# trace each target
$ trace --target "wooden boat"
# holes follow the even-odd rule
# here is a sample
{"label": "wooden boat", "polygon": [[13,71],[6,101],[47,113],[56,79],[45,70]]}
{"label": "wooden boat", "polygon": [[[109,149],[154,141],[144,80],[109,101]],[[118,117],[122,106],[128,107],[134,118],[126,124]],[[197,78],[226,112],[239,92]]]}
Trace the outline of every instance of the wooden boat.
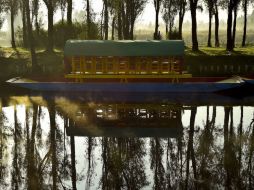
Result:
{"label": "wooden boat", "polygon": [[166,41],[82,41],[72,40],[66,42],[64,53],[65,75],[65,80],[48,81],[47,79],[32,78],[32,79],[17,78],[11,79],[7,82],[20,87],[38,91],[63,92],[98,92],[125,93],[129,92],[134,93],[147,93],[151,92],[162,93],[211,93],[225,91],[223,90],[238,89],[247,84],[248,88],[253,88],[254,80],[245,78],[237,77],[228,78],[222,77],[205,77],[201,78],[195,77],[185,71],[183,62],[184,48],[184,42],[180,40]]}

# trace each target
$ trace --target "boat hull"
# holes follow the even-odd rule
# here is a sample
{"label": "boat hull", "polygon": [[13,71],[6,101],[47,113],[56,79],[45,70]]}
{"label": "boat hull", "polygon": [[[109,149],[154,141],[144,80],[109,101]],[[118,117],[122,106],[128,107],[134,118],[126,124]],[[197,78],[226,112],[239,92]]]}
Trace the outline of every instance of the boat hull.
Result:
{"label": "boat hull", "polygon": [[181,83],[177,84],[163,83],[76,83],[54,82],[49,82],[51,83],[46,82],[30,83],[24,82],[26,83],[14,83],[15,86],[32,90],[41,91],[70,92],[156,92],[179,93],[210,93],[239,87],[244,84],[240,83]]}

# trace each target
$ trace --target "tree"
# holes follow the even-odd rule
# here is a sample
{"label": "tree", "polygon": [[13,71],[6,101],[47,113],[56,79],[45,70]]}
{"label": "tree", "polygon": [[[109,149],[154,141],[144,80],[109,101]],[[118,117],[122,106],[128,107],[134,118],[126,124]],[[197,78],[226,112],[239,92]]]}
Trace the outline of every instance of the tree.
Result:
{"label": "tree", "polygon": [[197,28],[196,13],[197,8],[198,0],[189,0],[190,4],[190,8],[192,20],[192,49],[193,51],[197,51],[199,50],[198,45],[197,32]]}
{"label": "tree", "polygon": [[0,0],[0,30],[4,21],[1,14],[2,14],[3,11],[4,13],[4,0]]}
{"label": "tree", "polygon": [[114,17],[117,18],[118,39],[134,39],[134,28],[137,17],[142,13],[144,9],[147,2],[147,0],[122,0],[124,1],[118,0],[111,0],[109,5],[113,8],[112,13],[114,14],[112,22],[112,27],[114,24]]}
{"label": "tree", "polygon": [[54,45],[54,41],[53,37],[54,31],[53,25],[54,19],[53,21],[54,17],[54,12],[56,9],[58,2],[58,0],[43,0],[47,8],[48,14],[48,40],[47,51],[49,52],[53,52]]}
{"label": "tree", "polygon": [[212,47],[211,40],[211,35],[212,23],[212,19],[214,12],[214,5],[215,1],[213,0],[206,0],[204,1],[207,8],[208,8],[209,18],[209,25],[208,36],[208,40],[207,45],[208,47]]}
{"label": "tree", "polygon": [[37,35],[38,37],[39,35],[40,26],[38,18],[39,10],[40,3],[39,0],[35,0],[31,3],[33,3],[32,10],[32,15],[35,17],[34,19],[32,18],[33,21],[35,19],[35,27]]}
{"label": "tree", "polygon": [[66,8],[67,2],[67,0],[60,0],[59,4],[60,2],[61,15],[62,19],[62,23],[64,23],[64,16]]}
{"label": "tree", "polygon": [[108,33],[109,23],[108,25],[109,21],[109,10],[108,12],[109,7],[108,0],[103,0],[104,12],[104,39],[107,40],[108,40]]}
{"label": "tree", "polygon": [[215,47],[219,47],[220,46],[219,37],[219,15],[218,6],[220,5],[218,5],[220,0],[215,0],[214,4],[214,8],[215,24]]}
{"label": "tree", "polygon": [[163,9],[162,11],[163,15],[162,17],[166,25],[166,36],[170,38],[168,39],[173,39],[171,38],[172,34],[173,27],[174,25],[174,21],[177,14],[177,1],[175,0],[163,0]]}
{"label": "tree", "polygon": [[67,22],[68,26],[71,26],[72,24],[72,0],[67,0]]}
{"label": "tree", "polygon": [[232,31],[232,25],[233,15],[233,11],[238,4],[240,0],[228,0],[227,3],[228,10],[227,27],[227,45],[226,49],[229,51],[232,51],[234,48],[234,41]]}
{"label": "tree", "polygon": [[30,37],[29,42],[30,50],[31,54],[32,70],[35,73],[39,71],[38,68],[36,55],[35,50],[34,41],[32,25],[30,15],[30,5],[29,7],[30,2],[29,0],[25,0],[26,17],[27,22],[28,36]]}
{"label": "tree", "polygon": [[147,0],[133,0],[131,1],[125,0],[125,19],[122,19],[126,21],[125,23],[124,21],[124,33],[126,32],[125,36],[124,34],[125,39],[134,39],[134,28],[135,22],[138,16],[142,13],[144,9],[146,4],[147,4]]}
{"label": "tree", "polygon": [[11,22],[11,42],[12,48],[16,48],[15,37],[14,21],[16,14],[17,16],[18,8],[18,4],[19,4],[17,0],[6,0],[6,7],[9,12],[10,10]]}
{"label": "tree", "polygon": [[186,10],[187,2],[187,0],[179,0],[178,2],[179,18],[179,26],[178,30],[179,34],[179,39],[182,39],[182,27],[185,14]]}
{"label": "tree", "polygon": [[160,38],[160,33],[158,29],[159,27],[159,13],[162,0],[154,0],[153,3],[154,1],[155,13],[156,13],[155,16],[155,27],[154,38],[155,40],[159,40],[161,37]]}
{"label": "tree", "polygon": [[23,45],[26,49],[28,46],[28,34],[27,23],[26,8],[26,1],[20,1],[20,6],[22,13],[22,32],[23,36],[22,34],[23,40]]}
{"label": "tree", "polygon": [[234,13],[233,28],[233,49],[235,47],[235,43],[236,29],[236,25],[237,19],[238,11],[240,0],[237,0],[235,5],[234,8],[233,13]]}
{"label": "tree", "polygon": [[243,48],[246,44],[246,38],[247,24],[247,13],[248,9],[246,8],[248,8],[249,0],[243,0],[242,4],[242,8],[244,13],[244,22],[243,35],[242,42],[242,46]]}
{"label": "tree", "polygon": [[90,39],[91,37],[91,12],[90,8],[91,10],[90,5],[90,0],[86,0],[86,13],[87,21],[86,19],[87,29],[87,38]]}

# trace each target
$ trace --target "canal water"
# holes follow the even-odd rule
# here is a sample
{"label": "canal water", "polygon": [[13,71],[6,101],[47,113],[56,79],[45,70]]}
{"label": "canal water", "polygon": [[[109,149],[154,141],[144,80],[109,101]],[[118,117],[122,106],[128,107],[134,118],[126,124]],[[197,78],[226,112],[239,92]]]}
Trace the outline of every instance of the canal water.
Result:
{"label": "canal water", "polygon": [[[186,102],[176,101],[166,99],[153,101],[132,101],[112,101],[87,99],[56,95],[44,95],[6,94],[0,98],[0,189],[196,189],[254,189],[254,99],[250,98],[246,100],[222,97],[213,101],[199,102],[198,99]],[[204,100],[206,95],[202,95]]]}

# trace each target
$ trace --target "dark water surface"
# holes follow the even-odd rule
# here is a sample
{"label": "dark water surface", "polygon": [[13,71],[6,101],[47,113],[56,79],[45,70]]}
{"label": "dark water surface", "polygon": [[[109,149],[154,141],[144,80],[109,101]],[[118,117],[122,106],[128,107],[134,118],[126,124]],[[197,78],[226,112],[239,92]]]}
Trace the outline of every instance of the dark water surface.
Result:
{"label": "dark water surface", "polygon": [[228,99],[209,101],[205,104],[198,101],[184,103],[165,100],[150,102],[114,102],[86,100],[58,96],[6,95],[0,97],[0,189],[254,189],[254,99],[249,98],[247,102],[236,99]]}

